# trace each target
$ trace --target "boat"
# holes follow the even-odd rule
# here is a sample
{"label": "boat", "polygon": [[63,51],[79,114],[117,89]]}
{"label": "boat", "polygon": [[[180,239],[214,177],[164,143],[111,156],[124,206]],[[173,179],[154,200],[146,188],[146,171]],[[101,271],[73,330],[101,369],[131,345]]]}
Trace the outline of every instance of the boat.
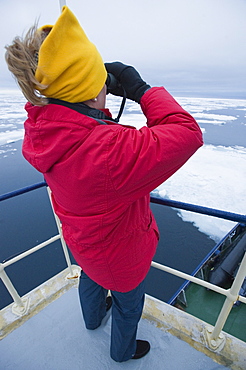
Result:
{"label": "boat", "polygon": [[[50,223],[50,214],[54,220],[56,232],[40,243],[38,235],[35,245],[26,249],[24,236],[28,234],[28,230],[23,230],[23,237],[18,241],[20,249],[25,250],[0,262],[0,288],[9,294],[7,302],[0,310],[0,368],[4,370],[37,370],[64,370],[69,368],[90,370],[123,368],[130,369],[150,369],[148,368],[175,370],[180,367],[185,370],[246,369],[246,339],[240,334],[244,334],[246,301],[245,294],[246,258],[244,247],[246,228],[246,216],[220,211],[160,198],[153,193],[151,199],[152,209],[160,225],[168,209],[182,209],[228,219],[239,223],[224,238],[201,257],[188,267],[188,262],[184,257],[180,266],[166,266],[158,260],[152,261],[152,269],[158,272],[158,284],[148,287],[142,318],[139,324],[139,335],[149,340],[152,348],[149,354],[136,362],[131,360],[123,364],[116,363],[109,357],[110,329],[110,310],[100,328],[92,332],[85,329],[81,315],[77,289],[81,269],[72,259],[62,235],[59,219],[53,212],[50,200],[50,192],[45,182],[40,182],[0,196],[0,206],[11,201],[10,208],[13,214],[22,206],[31,208],[42,190],[42,199],[45,210],[44,216]],[[48,267],[47,258],[40,258],[38,264],[45,273],[45,279],[37,284],[33,282],[36,271],[36,266],[30,257],[38,254],[45,249],[52,249],[53,256],[63,254],[66,266],[59,271],[54,270],[52,276],[44,270]],[[229,313],[240,310],[239,331],[227,330],[226,325],[230,318]],[[229,281],[216,283],[214,276],[223,275],[224,265],[229,263],[230,268],[233,260],[233,267],[230,272]],[[20,283],[20,275],[27,281],[29,288],[26,292]],[[32,202],[18,201],[25,194],[32,195]],[[33,225],[32,214],[30,210],[28,222]],[[17,273],[12,268],[21,265]],[[67,2],[60,0],[61,7]],[[206,318],[199,315],[206,312]],[[20,211],[20,223],[23,216]],[[37,224],[37,229],[41,229],[41,225]],[[15,231],[9,229],[9,235]]]}
{"label": "boat", "polygon": [[[136,363],[132,359],[123,365],[114,362],[109,356],[110,316],[106,317],[105,321],[97,331],[88,332],[83,325],[79,304],[77,290],[80,267],[71,262],[68,250],[62,236],[59,219],[53,213],[58,233],[51,236],[45,241],[11,258],[0,264],[0,276],[13,301],[0,310],[0,347],[1,369],[67,369],[70,365],[75,369],[115,369],[122,367],[144,369],[153,366],[157,369],[175,369],[180,368],[189,370],[208,369],[246,369],[246,340],[222,330],[231,310],[246,308],[246,301],[243,293],[246,270],[246,254],[233,270],[232,286],[224,288],[213,284],[208,279],[217,263],[221,266],[229,249],[233,251],[245,239],[246,227],[246,216],[224,212],[151,196],[152,205],[164,214],[169,207],[184,209],[233,220],[238,222],[231,232],[223,238],[196,267],[190,274],[153,261],[151,267],[176,276],[182,282],[171,298],[166,302],[147,293],[142,319],[139,325],[139,334],[150,340],[152,349],[148,355]],[[21,296],[12,281],[8,268],[39,251],[58,242],[64,253],[67,267],[28,292]],[[211,305],[211,298],[204,303],[199,302],[189,302],[190,291],[194,285],[200,289],[205,289],[206,293],[218,294],[226,302],[216,311],[216,321],[212,323],[201,318],[197,314],[198,309]],[[47,190],[46,200],[51,210],[50,193],[44,181],[0,196],[0,202],[13,202],[23,195]],[[245,322],[245,310],[244,317],[240,323],[242,332]],[[193,308],[196,312],[189,312],[188,308]],[[161,287],[164,280],[160,280]],[[241,304],[235,307],[236,302]]]}
{"label": "boat", "polygon": [[[232,229],[211,251],[195,270],[192,274],[194,276],[224,289],[229,289],[233,283],[246,250],[246,224],[237,223]],[[217,293],[209,289],[190,282],[186,281],[176,292],[170,301],[171,304],[180,308],[189,313],[193,314],[197,317],[214,325],[219,307],[223,306],[223,297]],[[240,300],[236,300],[233,304],[232,310],[226,321],[224,328],[227,332],[246,342],[246,330],[242,330],[246,315],[246,306],[241,304]],[[239,291],[239,296],[246,297],[246,276]]]}

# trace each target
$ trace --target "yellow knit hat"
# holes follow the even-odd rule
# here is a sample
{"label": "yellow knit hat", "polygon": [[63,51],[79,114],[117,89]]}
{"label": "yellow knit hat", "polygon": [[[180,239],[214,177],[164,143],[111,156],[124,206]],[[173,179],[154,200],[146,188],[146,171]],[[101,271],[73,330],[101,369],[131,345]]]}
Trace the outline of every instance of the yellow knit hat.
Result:
{"label": "yellow knit hat", "polygon": [[95,98],[102,89],[106,81],[107,73],[102,59],[94,44],[90,42],[73,13],[69,10],[68,6],[64,6],[61,14],[54,26],[44,26],[39,30],[52,29],[40,47],[38,59],[38,65],[35,76],[40,83],[49,86],[45,89],[40,91],[44,96],[60,99],[74,103],[81,102]]}

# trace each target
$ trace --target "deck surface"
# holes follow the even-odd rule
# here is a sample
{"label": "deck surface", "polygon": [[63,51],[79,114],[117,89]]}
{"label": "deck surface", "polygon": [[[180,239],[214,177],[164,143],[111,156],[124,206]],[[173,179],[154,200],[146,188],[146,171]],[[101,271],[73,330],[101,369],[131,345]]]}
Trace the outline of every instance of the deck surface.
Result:
{"label": "deck surface", "polygon": [[216,363],[211,359],[170,334],[158,328],[152,323],[146,320],[141,320],[139,325],[138,338],[150,340],[152,350],[143,358],[139,360],[132,360],[122,363],[116,363],[109,357],[110,335],[110,327],[111,323],[110,316],[96,331],[89,331],[85,329],[80,310],[77,288],[72,288],[66,293],[9,335],[0,342],[0,370],[66,370],[70,368],[74,370],[134,369],[176,370],[180,369],[185,370],[220,370],[228,368]]}

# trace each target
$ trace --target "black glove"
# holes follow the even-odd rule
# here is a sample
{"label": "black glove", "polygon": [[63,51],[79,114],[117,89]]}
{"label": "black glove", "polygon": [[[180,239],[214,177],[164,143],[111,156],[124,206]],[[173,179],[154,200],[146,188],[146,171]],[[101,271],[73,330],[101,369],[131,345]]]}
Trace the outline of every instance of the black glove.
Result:
{"label": "black glove", "polygon": [[124,90],[125,90],[127,98],[135,101],[139,103],[142,96],[151,87],[143,81],[141,77],[134,67],[126,65],[120,62],[114,62],[112,63],[105,63],[105,65],[107,72],[115,76],[118,82],[114,88],[108,90],[111,94],[118,96],[124,96]]}

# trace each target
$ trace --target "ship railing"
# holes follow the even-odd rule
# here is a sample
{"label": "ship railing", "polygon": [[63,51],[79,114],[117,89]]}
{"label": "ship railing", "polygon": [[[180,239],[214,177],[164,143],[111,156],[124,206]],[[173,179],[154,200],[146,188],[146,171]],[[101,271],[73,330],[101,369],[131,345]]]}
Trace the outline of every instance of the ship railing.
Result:
{"label": "ship railing", "polygon": [[[193,275],[190,275],[164,265],[152,261],[152,267],[153,267],[199,285],[223,295],[226,297],[224,304],[219,314],[215,325],[211,331],[211,326],[207,326],[207,337],[209,346],[214,350],[218,349],[223,339],[222,331],[226,321],[235,302],[239,301],[246,304],[246,298],[238,295],[246,275],[246,253],[245,253],[232,285],[229,289],[225,289],[198,278]],[[14,313],[21,316],[27,312],[28,308],[27,301],[19,295],[4,269],[9,266],[27,256],[60,239],[68,267],[69,273],[68,278],[74,278],[78,277],[78,271],[73,269],[66,244],[63,238],[60,221],[53,211],[58,231],[58,235],[52,237],[46,241],[0,264],[0,277],[14,300],[14,305],[11,307]],[[246,215],[238,214],[196,205],[151,196],[151,202],[174,208],[181,209],[224,219],[240,223],[246,226]],[[46,181],[38,183],[0,196],[0,202],[37,189],[47,186]],[[52,206],[50,190],[47,187],[49,198]]]}

